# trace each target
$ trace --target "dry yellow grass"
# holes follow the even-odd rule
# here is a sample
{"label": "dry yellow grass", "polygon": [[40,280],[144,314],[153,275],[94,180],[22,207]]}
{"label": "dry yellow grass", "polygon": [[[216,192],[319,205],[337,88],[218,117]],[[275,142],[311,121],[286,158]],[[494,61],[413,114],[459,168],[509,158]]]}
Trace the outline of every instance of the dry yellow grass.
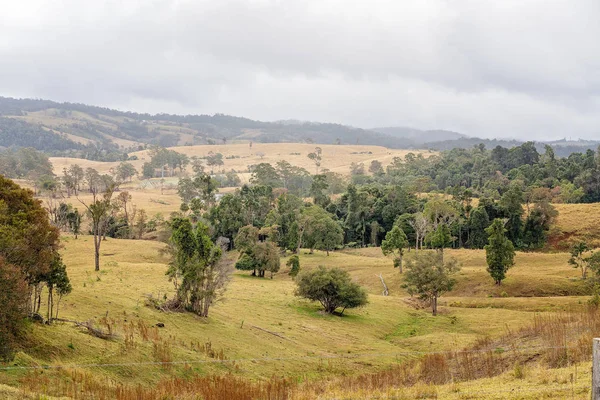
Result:
{"label": "dry yellow grass", "polygon": [[586,241],[591,247],[600,247],[600,203],[594,203],[590,204],[553,204],[559,213],[556,221],[555,228],[551,235],[550,241],[552,246],[559,249],[568,249],[575,244],[581,241]]}
{"label": "dry yellow grass", "polygon": [[[233,169],[237,171],[247,171],[248,165],[257,164],[262,162],[274,164],[284,159],[293,165],[304,168],[314,175],[316,171],[315,164],[306,156],[317,147],[321,147],[323,160],[320,169],[326,169],[346,175],[350,173],[350,166],[351,162],[364,163],[367,169],[371,161],[378,160],[385,166],[389,165],[395,157],[403,157],[410,152],[422,154],[426,157],[435,153],[426,151],[390,149],[381,146],[351,145],[323,145],[292,143],[254,143],[251,149],[247,143],[240,144],[185,146],[169,148],[188,156],[207,156],[209,152],[220,153],[225,157],[235,156],[240,158],[225,159],[223,168],[227,171]],[[144,161],[148,159],[147,151],[131,153]]]}
{"label": "dry yellow grass", "polygon": [[[442,299],[441,315],[434,317],[426,310],[416,310],[405,303],[407,295],[401,287],[401,277],[378,248],[359,249],[333,253],[329,256],[322,252],[311,254],[303,250],[300,255],[302,268],[308,269],[318,265],[343,267],[370,292],[369,304],[361,309],[347,311],[344,317],[323,315],[318,305],[293,296],[295,285],[287,274],[286,259],[282,259],[282,270],[272,279],[253,278],[246,272],[236,272],[225,296],[225,300],[212,308],[208,319],[204,320],[187,313],[164,313],[143,305],[148,294],[159,297],[173,295],[173,286],[166,278],[167,259],[159,253],[164,244],[150,241],[109,239],[101,244],[101,272],[93,272],[93,244],[90,236],[82,236],[77,240],[64,236],[62,253],[73,285],[73,293],[61,302],[61,318],[93,322],[96,326],[107,329],[102,319],[107,316],[118,337],[113,341],[98,339],[67,323],[46,326],[34,325],[35,345],[17,356],[15,363],[22,366],[43,365],[146,363],[156,361],[152,339],[145,340],[137,330],[134,336],[134,346],[128,347],[124,344],[125,324],[150,326],[162,321],[166,328],[154,328],[158,337],[169,346],[172,361],[189,360],[191,371],[202,373],[230,372],[251,378],[262,378],[274,375],[315,379],[380,370],[403,359],[419,357],[396,354],[408,351],[422,352],[460,349],[486,336],[494,337],[530,324],[534,315],[527,310],[545,311],[560,301],[555,298],[496,298],[504,303],[486,305],[491,299],[486,297],[494,287],[486,272],[481,251],[448,251],[448,255],[457,258],[464,264],[457,290]],[[530,286],[550,287],[569,286],[576,272],[563,262],[564,255],[545,258],[545,255],[518,254],[516,267],[510,271],[503,290],[516,294],[525,289],[518,281],[526,281]],[[185,373],[185,366],[177,365],[167,369],[157,365],[82,367],[110,381],[149,385],[166,376]],[[480,385],[468,382],[457,386],[425,387],[375,393],[383,398],[414,398],[419,390],[434,392],[446,398],[476,398],[491,399],[511,397],[464,397]],[[206,343],[235,362],[215,363],[197,346]],[[481,388],[510,388],[510,379],[500,377],[481,382]],[[16,385],[23,371],[0,374],[0,383]],[[381,296],[380,272],[392,291],[389,297]],[[559,304],[576,304],[585,298],[565,298]],[[532,377],[526,388],[537,388],[540,382]],[[347,392],[342,398],[361,398],[361,394]],[[61,373],[50,369],[46,374]]]}
{"label": "dry yellow grass", "polygon": [[[68,168],[72,165],[76,164],[84,169],[91,168],[96,169],[101,174],[110,174],[112,170],[116,169],[119,166],[120,162],[106,162],[89,160],[77,158],[65,157],[50,157],[49,159],[53,166],[54,172],[56,175],[63,176],[63,168]],[[144,161],[138,160],[128,161],[136,167],[139,173]]]}

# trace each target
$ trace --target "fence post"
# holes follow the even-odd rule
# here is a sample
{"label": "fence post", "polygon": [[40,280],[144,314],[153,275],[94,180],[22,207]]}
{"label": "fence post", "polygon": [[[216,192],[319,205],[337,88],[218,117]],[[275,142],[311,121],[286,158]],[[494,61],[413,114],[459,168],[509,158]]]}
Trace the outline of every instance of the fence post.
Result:
{"label": "fence post", "polygon": [[600,400],[600,338],[593,338],[593,354],[592,377],[592,400]]}

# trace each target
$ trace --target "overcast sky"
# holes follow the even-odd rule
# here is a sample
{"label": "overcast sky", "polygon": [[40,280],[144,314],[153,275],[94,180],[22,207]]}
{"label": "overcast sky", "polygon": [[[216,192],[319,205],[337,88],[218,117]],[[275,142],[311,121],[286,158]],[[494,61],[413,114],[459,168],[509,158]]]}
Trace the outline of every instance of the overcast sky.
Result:
{"label": "overcast sky", "polygon": [[0,96],[29,97],[85,103],[141,112],[198,113],[222,113],[264,120],[293,119],[343,123],[360,127],[401,126],[448,129],[482,137],[509,137],[525,139],[600,138],[600,1],[596,0],[395,0],[211,1],[159,0],[121,1],[83,0],[0,0]]}

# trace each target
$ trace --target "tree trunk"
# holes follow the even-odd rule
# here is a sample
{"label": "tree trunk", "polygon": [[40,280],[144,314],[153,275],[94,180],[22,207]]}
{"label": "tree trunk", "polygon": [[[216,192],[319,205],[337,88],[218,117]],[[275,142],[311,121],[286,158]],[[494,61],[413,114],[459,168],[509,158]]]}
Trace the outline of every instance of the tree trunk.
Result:
{"label": "tree trunk", "polygon": [[417,232],[416,235],[415,250],[416,254],[418,254],[419,246],[419,235]]}
{"label": "tree trunk", "polygon": [[403,272],[403,255],[401,254],[399,254],[398,259],[398,263],[399,273],[402,274]]}
{"label": "tree trunk", "polygon": [[101,239],[102,239],[96,229],[94,236],[95,254],[95,271],[99,271],[100,269],[100,265],[99,261],[100,259],[100,255],[99,250],[100,252]]}
{"label": "tree trunk", "polygon": [[433,298],[432,299],[432,312],[433,316],[437,316],[437,294],[434,294]]}
{"label": "tree trunk", "polygon": [[47,313],[47,318],[48,322],[50,322],[52,317],[51,305],[52,291],[51,287],[48,287]]}

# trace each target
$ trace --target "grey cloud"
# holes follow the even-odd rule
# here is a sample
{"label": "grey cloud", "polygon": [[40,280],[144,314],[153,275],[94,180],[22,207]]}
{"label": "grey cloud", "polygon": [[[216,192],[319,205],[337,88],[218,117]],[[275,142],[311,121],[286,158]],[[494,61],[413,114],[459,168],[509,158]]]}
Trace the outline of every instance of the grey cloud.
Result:
{"label": "grey cloud", "polygon": [[11,3],[0,18],[0,83],[5,95],[41,97],[64,101],[77,101],[150,112],[199,113],[220,112],[268,120],[291,118],[345,123],[363,127],[390,125],[451,129],[478,136],[553,138],[567,136],[592,138],[600,136],[600,54],[598,48],[600,5],[596,0],[565,1],[467,0],[458,2],[435,0],[350,2],[338,0],[288,1],[174,1],[30,1]]}

